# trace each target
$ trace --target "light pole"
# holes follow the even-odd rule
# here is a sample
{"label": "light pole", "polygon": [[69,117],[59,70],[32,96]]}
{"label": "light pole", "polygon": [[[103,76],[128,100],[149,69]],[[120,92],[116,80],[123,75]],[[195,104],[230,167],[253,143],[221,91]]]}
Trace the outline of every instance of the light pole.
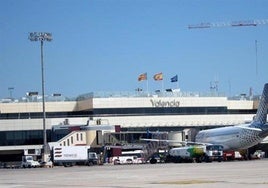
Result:
{"label": "light pole", "polygon": [[44,149],[43,156],[43,160],[45,163],[48,162],[48,158],[50,153],[49,148],[47,141],[46,128],[46,121],[45,102],[45,85],[44,72],[43,53],[43,45],[44,41],[51,41],[52,39],[52,35],[51,33],[41,32],[31,32],[28,37],[30,41],[40,41],[41,43],[41,65],[42,83],[42,97],[43,115],[43,151]]}

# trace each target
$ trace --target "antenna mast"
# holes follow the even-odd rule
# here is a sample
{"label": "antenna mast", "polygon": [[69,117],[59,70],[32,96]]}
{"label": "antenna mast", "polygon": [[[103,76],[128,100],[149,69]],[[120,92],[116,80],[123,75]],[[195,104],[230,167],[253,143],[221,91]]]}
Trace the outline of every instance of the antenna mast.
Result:
{"label": "antenna mast", "polygon": [[256,77],[258,74],[258,44],[256,39],[255,41],[255,45],[256,59]]}

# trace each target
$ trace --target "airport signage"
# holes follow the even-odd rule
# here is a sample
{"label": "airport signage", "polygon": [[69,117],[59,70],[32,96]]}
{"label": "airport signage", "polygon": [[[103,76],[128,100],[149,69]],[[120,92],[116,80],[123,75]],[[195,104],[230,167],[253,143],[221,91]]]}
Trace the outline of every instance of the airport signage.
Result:
{"label": "airport signage", "polygon": [[150,101],[153,107],[179,107],[180,105],[180,101],[178,101],[174,99],[175,100],[166,101],[159,99],[161,100],[155,100],[151,99]]}

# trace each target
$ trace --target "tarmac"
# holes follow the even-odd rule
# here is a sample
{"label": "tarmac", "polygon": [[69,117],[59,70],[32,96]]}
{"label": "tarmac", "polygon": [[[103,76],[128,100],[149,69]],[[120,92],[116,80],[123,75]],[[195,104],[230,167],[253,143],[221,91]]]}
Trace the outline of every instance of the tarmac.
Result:
{"label": "tarmac", "polygon": [[202,163],[181,163],[155,164],[127,165],[116,165],[88,166],[61,167],[47,168],[23,169],[0,169],[0,188],[60,188],[77,187],[82,188],[86,187],[99,188],[161,188],[185,187],[188,188],[208,188],[213,187],[217,188],[236,187],[236,188],[241,187],[245,188],[250,187],[268,187],[268,180],[267,176],[268,172],[268,159],[264,159],[260,160],[242,161]]}

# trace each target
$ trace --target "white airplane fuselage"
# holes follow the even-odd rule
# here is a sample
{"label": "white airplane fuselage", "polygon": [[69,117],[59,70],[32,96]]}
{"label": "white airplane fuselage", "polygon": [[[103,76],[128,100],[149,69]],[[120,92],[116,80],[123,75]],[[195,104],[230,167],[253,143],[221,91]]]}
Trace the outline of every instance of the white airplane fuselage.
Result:
{"label": "white airplane fuselage", "polygon": [[261,130],[248,128],[250,124],[245,124],[243,125],[235,126],[218,128],[201,131],[196,135],[196,142],[201,143],[218,144],[223,146],[223,150],[225,151],[232,150],[239,150],[246,149],[255,145],[262,141],[264,139],[263,135],[259,135],[262,131]]}
{"label": "white airplane fuselage", "polygon": [[253,120],[250,124],[244,124],[236,126],[217,128],[200,131],[196,136],[195,142],[199,143],[212,144],[222,145],[224,151],[233,150],[238,150],[247,149],[261,142],[268,134],[268,124],[266,124],[267,120],[267,116],[268,94],[268,83],[265,83],[263,91],[256,114]]}

